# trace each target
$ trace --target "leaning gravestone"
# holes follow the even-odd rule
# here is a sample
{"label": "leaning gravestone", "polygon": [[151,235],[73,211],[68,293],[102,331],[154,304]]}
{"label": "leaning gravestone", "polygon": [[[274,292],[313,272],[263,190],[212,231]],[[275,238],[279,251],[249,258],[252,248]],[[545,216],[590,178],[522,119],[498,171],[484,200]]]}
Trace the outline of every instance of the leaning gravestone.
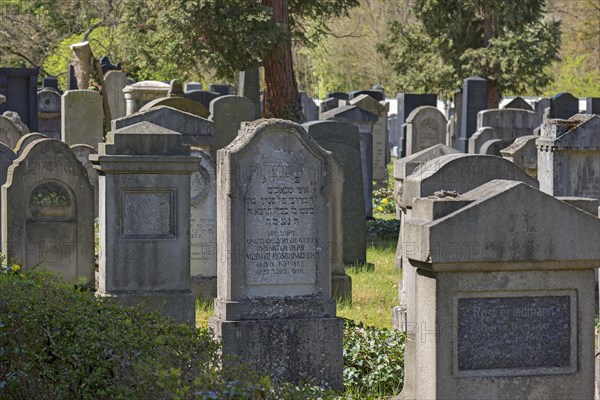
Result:
{"label": "leaning gravestone", "polygon": [[97,150],[88,145],[82,144],[78,144],[70,146],[71,150],[76,157],[86,169],[88,175],[88,179],[90,183],[94,189],[94,215],[97,219],[99,215],[98,211],[99,197],[99,186],[98,171],[94,169],[94,167],[88,157],[92,154],[97,154]]}
{"label": "leaning gravestone", "polygon": [[51,89],[43,89],[38,92],[38,120],[39,132],[50,138],[60,140],[61,138],[61,96],[58,91]]}
{"label": "leaning gravestone", "polygon": [[254,103],[250,100],[243,97],[232,95],[227,95],[216,98],[210,102],[209,108],[210,112],[209,120],[214,122],[215,142],[215,149],[218,150],[228,145],[237,135],[243,121],[251,121],[255,119],[256,112]]}
{"label": "leaning gravestone", "polygon": [[118,300],[126,304],[135,304],[146,301],[147,306],[160,309],[162,313],[176,320],[193,324],[195,320],[195,301],[190,289],[190,174],[197,169],[197,159],[190,156],[189,146],[182,144],[182,135],[178,133],[147,122],[142,122],[108,133],[107,142],[99,145],[99,154],[90,154],[90,160],[99,172],[100,201],[99,205],[100,225],[100,252],[98,295],[115,295]]}
{"label": "leaning gravestone", "polygon": [[555,196],[565,196],[584,197],[600,199],[600,115],[578,114],[567,120],[552,119],[545,122],[542,126],[542,135],[536,141],[538,152],[538,179],[542,191]]}
{"label": "leaning gravestone", "polygon": [[215,302],[215,316],[209,323],[222,344],[223,356],[234,355],[258,370],[268,374],[275,380],[296,382],[310,380],[319,385],[339,389],[343,388],[342,323],[336,316],[335,303],[330,294],[330,268],[333,254],[326,249],[333,234],[333,221],[341,190],[341,185],[326,172],[337,163],[331,154],[323,149],[297,124],[281,120],[258,120],[245,125],[236,139],[218,153],[218,236],[224,247],[218,265],[218,297]]}
{"label": "leaning gravestone", "polygon": [[59,273],[67,282],[89,286],[94,284],[94,230],[93,189],[89,183],[86,171],[65,143],[50,139],[40,139],[29,144],[8,170],[6,183],[2,187],[2,253],[15,262],[21,264],[27,270],[38,266]]}
{"label": "leaning gravestone", "polygon": [[342,243],[338,251],[342,252],[342,263],[332,267],[332,294],[335,299],[342,298],[352,299],[352,287],[351,278],[344,271],[344,264],[350,265],[360,263],[366,263],[366,223],[364,203],[361,165],[360,160],[360,140],[358,129],[350,123],[334,121],[316,121],[302,125],[313,139],[326,150],[331,151],[336,159],[340,164],[342,169],[339,174],[333,173],[333,177],[338,177],[344,181],[342,199],[341,212],[343,216],[342,225]]}
{"label": "leaning gravestone", "polygon": [[127,84],[127,75],[121,71],[117,70],[109,70],[104,77],[104,86],[107,94],[111,118],[112,119],[120,118],[126,116],[126,105],[125,96],[123,91]]}
{"label": "leaning gravestone", "polygon": [[420,332],[411,338],[413,353],[409,355],[408,336],[405,357],[405,383],[399,399],[574,399],[592,399],[594,395],[594,327],[595,305],[594,270],[600,264],[600,219],[523,183],[503,180],[495,180],[457,197],[432,196],[414,200],[413,215],[406,223],[406,241],[418,244],[407,255],[416,280],[417,292],[413,324]]}
{"label": "leaning gravestone", "polygon": [[192,148],[191,155],[196,158],[197,168],[191,175],[190,226],[190,259],[191,289],[196,298],[205,301],[212,301],[217,295],[217,250],[216,179],[215,164],[209,154],[197,148]]}
{"label": "leaning gravestone", "polygon": [[21,133],[18,127],[8,118],[0,114],[0,142],[6,145],[11,148],[15,148],[16,145],[21,136]]}
{"label": "leaning gravestone", "polygon": [[420,151],[445,142],[447,121],[442,112],[435,107],[431,106],[419,106],[411,112],[406,120],[407,127],[406,146],[406,155],[409,156]]}
{"label": "leaning gravestone", "polygon": [[61,135],[62,141],[70,145],[77,144],[87,144],[97,149],[98,143],[103,142],[104,130],[104,117],[102,97],[98,92],[87,90],[74,90],[72,91],[67,91],[62,95],[61,102],[62,113],[61,116]]}
{"label": "leaning gravestone", "polygon": [[25,135],[21,136],[14,148],[14,152],[19,156],[21,155],[24,150],[28,145],[34,141],[41,139],[45,139],[48,137],[40,133],[30,133]]}

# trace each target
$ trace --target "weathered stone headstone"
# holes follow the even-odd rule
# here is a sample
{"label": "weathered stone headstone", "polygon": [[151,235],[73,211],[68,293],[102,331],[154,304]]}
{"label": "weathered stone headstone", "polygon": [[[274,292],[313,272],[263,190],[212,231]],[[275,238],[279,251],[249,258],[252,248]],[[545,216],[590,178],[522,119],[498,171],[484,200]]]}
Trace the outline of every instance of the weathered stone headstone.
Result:
{"label": "weathered stone headstone", "polygon": [[184,92],[186,92],[194,90],[203,90],[203,87],[201,83],[197,82],[186,82],[184,86]]}
{"label": "weathered stone headstone", "polygon": [[127,81],[127,75],[121,71],[115,70],[109,70],[104,77],[104,87],[107,94],[111,116],[111,119],[121,118],[126,115],[126,106],[125,95],[123,91],[128,84]]}
{"label": "weathered stone headstone", "polygon": [[[7,176],[7,171],[17,157],[15,153],[11,148],[4,144],[0,142],[0,187],[6,182]],[[1,211],[2,205],[2,199],[0,195],[0,216],[2,215]],[[0,244],[2,239],[1,232],[0,230]]]}
{"label": "weathered stone headstone", "polygon": [[58,91],[51,89],[43,89],[38,92],[38,122],[39,132],[47,136],[47,137],[59,140],[61,139],[61,96]]}
{"label": "weathered stone headstone", "polygon": [[85,168],[87,172],[90,185],[94,188],[94,215],[97,219],[99,215],[99,183],[98,172],[93,166],[88,157],[92,154],[97,154],[96,149],[91,146],[83,144],[78,144],[70,146],[71,150],[75,156],[81,163]]}
{"label": "weathered stone headstone", "polygon": [[458,134],[458,150],[465,152],[468,150],[468,140],[475,132],[477,128],[477,115],[479,111],[487,109],[487,80],[477,77],[471,77],[463,80],[463,86],[461,104],[461,114]]}
{"label": "weathered stone headstone", "polygon": [[140,110],[142,106],[151,101],[158,98],[165,97],[170,89],[170,85],[163,82],[153,81],[141,81],[128,85],[123,89],[126,105],[126,115],[132,114]]}
{"label": "weathered stone headstone", "polygon": [[537,152],[536,141],[540,136],[528,135],[519,137],[509,146],[501,150],[502,157],[514,163],[522,169],[529,175],[535,178],[537,177]]}
{"label": "weathered stone headstone", "polygon": [[[534,130],[537,126],[537,120],[535,112],[521,109],[508,109],[494,109],[479,111],[477,118],[477,131],[468,139],[468,152],[474,154],[487,154],[500,155],[499,150],[508,146],[518,137],[532,135]],[[498,150],[493,153],[488,153],[484,152],[484,148],[488,147],[491,141],[495,141],[502,144]]]}
{"label": "weathered stone headstone", "polygon": [[204,118],[208,118],[210,114],[209,109],[198,102],[187,98],[174,96],[176,97],[165,97],[156,99],[149,102],[140,108],[139,112],[146,111],[160,106],[164,106],[176,109],[180,111],[195,115],[196,116]]}
{"label": "weathered stone headstone", "polygon": [[0,104],[2,104],[6,102],[6,97],[4,95],[0,94]]}
{"label": "weathered stone headstone", "polygon": [[216,187],[217,183],[214,160],[205,152],[197,148],[192,148],[191,155],[196,157],[197,168],[191,175],[190,226],[190,261],[191,289],[196,298],[205,301],[211,301],[217,297],[217,222]]}
{"label": "weathered stone headstone", "polygon": [[43,134],[39,133],[30,133],[20,137],[16,144],[14,148],[14,152],[19,156],[21,155],[24,150],[28,145],[34,141],[41,139],[45,139],[48,137]]}
{"label": "weathered stone headstone", "polygon": [[407,336],[405,359],[405,380],[400,399],[437,399],[538,398],[543,399],[594,398],[594,321],[595,309],[594,270],[600,263],[600,219],[520,182],[495,180],[457,197],[432,197],[416,199],[413,204],[413,215],[406,223],[406,241],[417,244],[408,254],[416,281],[415,315],[410,328],[417,333]]}
{"label": "weathered stone headstone", "polygon": [[429,106],[436,107],[437,101],[437,96],[434,94],[419,94],[399,93],[396,95],[397,103],[398,127],[396,131],[390,133],[391,143],[398,146],[399,150],[399,155],[402,157],[406,156],[406,125],[405,127],[406,120],[412,111],[418,107],[423,106]]}
{"label": "weathered stone headstone", "polygon": [[89,183],[86,171],[65,143],[50,139],[40,139],[29,144],[8,169],[6,182],[2,187],[2,253],[17,263],[22,264],[26,270],[36,267],[47,269],[60,273],[66,282],[94,286],[94,232],[93,189]]}
{"label": "weathered stone headstone", "polygon": [[542,124],[543,123],[545,110],[550,107],[551,102],[550,98],[541,98],[536,101],[533,102],[534,110],[536,114],[537,118],[537,124],[538,126]]}
{"label": "weathered stone headstone", "polygon": [[214,152],[215,135],[214,132],[214,123],[208,120],[170,107],[162,106],[157,106],[145,111],[141,111],[125,117],[113,120],[111,124],[112,130],[116,130],[142,122],[148,122],[182,134],[182,140],[184,144],[201,148],[210,153]]}
{"label": "weathered stone headstone", "polygon": [[[346,298],[350,300],[352,291],[351,278],[344,271],[344,264],[350,265],[360,263],[366,263],[366,224],[360,156],[360,138],[357,127],[347,122],[329,121],[309,122],[303,125],[311,137],[325,149],[332,152],[342,169],[340,176],[344,180],[341,211],[343,217],[342,222],[342,241],[341,250],[343,263],[336,270],[332,267],[332,294],[334,298]],[[332,177],[336,178],[338,174],[334,173]]]}
{"label": "weathered stone headstone", "polygon": [[344,92],[331,92],[327,93],[327,98],[334,98],[340,100],[344,100],[348,101],[349,99],[349,94]]}
{"label": "weathered stone headstone", "polygon": [[194,91],[189,91],[185,93],[185,98],[193,100],[199,103],[203,106],[208,110],[210,105],[211,101],[221,96],[221,94],[213,92],[208,91],[204,91],[192,90]]}
{"label": "weathered stone headstone", "polygon": [[100,253],[98,295],[110,294],[126,304],[135,304],[146,300],[149,307],[160,308],[162,313],[176,320],[191,323],[195,323],[195,299],[190,290],[190,174],[197,169],[197,158],[190,156],[189,146],[182,144],[182,135],[178,133],[147,122],[142,122],[108,133],[107,142],[99,145],[99,154],[90,155],[90,159],[99,172],[100,200],[99,204],[100,224]]}
{"label": "weathered stone headstone", "polygon": [[224,355],[235,355],[261,372],[267,373],[275,380],[297,382],[312,379],[319,385],[342,389],[342,323],[336,316],[335,303],[330,294],[330,266],[335,256],[327,247],[333,235],[334,215],[339,209],[340,182],[332,178],[328,172],[337,163],[331,154],[322,149],[299,125],[284,120],[258,120],[245,125],[239,136],[218,154],[218,237],[222,244],[218,267],[218,297],[215,302],[215,316],[209,323],[221,341]]}
{"label": "weathered stone headstone", "polygon": [[406,155],[409,156],[420,151],[431,147],[437,144],[441,144],[445,143],[447,122],[442,112],[435,107],[431,106],[419,106],[410,113],[406,120],[407,130],[406,143]]}
{"label": "weathered stone headstone", "polygon": [[210,104],[210,120],[214,122],[215,142],[215,148],[218,150],[226,146],[234,140],[237,135],[243,121],[251,121],[255,119],[255,105],[248,99],[243,97],[232,95],[217,97]]}
{"label": "weathered stone headstone", "polygon": [[548,117],[554,119],[567,119],[571,117],[579,112],[579,99],[568,93],[563,93],[558,94],[554,96],[550,99],[550,113]]}
{"label": "weathered stone headstone", "polygon": [[[0,93],[6,97],[6,101],[0,104],[0,113],[4,113],[8,111],[16,112],[24,123],[33,131],[38,131],[37,108],[37,86],[38,68],[0,68]],[[24,134],[29,132],[22,132]]]}
{"label": "weathered stone headstone", "polygon": [[350,100],[349,104],[371,113],[377,115],[378,119],[373,126],[372,133],[372,179],[379,181],[383,181],[387,179],[388,145],[387,116],[389,105],[388,103],[382,104],[373,97],[366,94],[361,94]]}
{"label": "weathered stone headstone", "polygon": [[370,112],[366,111],[354,106],[342,106],[324,113],[320,115],[321,120],[336,120],[349,122],[356,126],[359,130],[360,139],[361,165],[363,180],[363,192],[366,218],[372,217],[372,183],[373,175],[372,168],[373,146],[372,131],[374,123],[378,120],[378,116]]}
{"label": "weathered stone headstone", "polygon": [[324,113],[338,107],[339,105],[339,100],[335,98],[328,98],[320,102],[319,107],[319,116]]}
{"label": "weathered stone headstone", "polygon": [[238,96],[248,98],[254,103],[256,111],[255,119],[259,119],[262,114],[261,102],[260,98],[261,96],[259,72],[258,68],[250,70],[239,72],[239,77]]}
{"label": "weathered stone headstone", "polygon": [[513,99],[502,108],[505,109],[521,109],[531,111],[533,111],[533,107],[526,101],[521,97],[516,97]]}
{"label": "weathered stone headstone", "polygon": [[28,126],[21,120],[20,116],[17,112],[11,111],[5,111],[2,115],[12,121],[15,126],[18,130],[21,136],[30,133],[30,130]]}
{"label": "weathered stone headstone", "polygon": [[378,102],[386,100],[385,99],[385,95],[381,91],[371,90],[357,90],[359,91],[354,91],[349,93],[348,95],[348,99],[346,100],[351,100],[359,96],[363,95],[367,95],[373,98]]}
{"label": "weathered stone headstone", "polygon": [[600,115],[600,98],[587,98],[586,101],[586,112],[589,114],[593,114]]}
{"label": "weathered stone headstone", "polygon": [[234,93],[234,87],[228,84],[211,84],[208,91],[212,92],[217,93],[223,96],[228,95],[233,95]]}
{"label": "weathered stone headstone", "polygon": [[21,136],[21,133],[17,126],[8,118],[0,114],[0,142],[6,145],[11,148],[15,148],[16,145]]}
{"label": "weathered stone headstone", "polygon": [[542,126],[542,135],[536,141],[538,152],[538,179],[540,183],[540,190],[554,196],[570,196],[600,199],[600,115],[578,114],[567,120],[552,119],[545,122]]}
{"label": "weathered stone headstone", "polygon": [[56,77],[52,76],[47,76],[49,77],[44,78],[42,82],[42,89],[53,89],[58,92],[59,91],[58,84],[58,80]]}
{"label": "weathered stone headstone", "polygon": [[98,143],[103,142],[104,130],[104,117],[102,97],[98,92],[87,90],[75,90],[71,91],[67,91],[62,95],[61,102],[61,137],[62,141],[70,145],[77,144],[87,144],[97,149]]}
{"label": "weathered stone headstone", "polygon": [[299,92],[301,107],[305,118],[305,122],[317,121],[319,118],[319,108],[314,101],[310,98],[306,92]]}

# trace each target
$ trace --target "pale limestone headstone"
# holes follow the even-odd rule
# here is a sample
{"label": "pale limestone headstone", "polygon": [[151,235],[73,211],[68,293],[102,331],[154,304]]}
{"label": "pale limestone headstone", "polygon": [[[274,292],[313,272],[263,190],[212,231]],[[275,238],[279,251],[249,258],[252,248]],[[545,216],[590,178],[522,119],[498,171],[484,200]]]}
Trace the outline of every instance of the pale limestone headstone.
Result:
{"label": "pale limestone headstone", "polygon": [[530,175],[535,178],[537,177],[537,152],[536,141],[540,136],[528,135],[526,136],[522,136],[518,138],[509,146],[501,150],[502,157],[514,163]]}
{"label": "pale limestone headstone", "polygon": [[344,181],[341,210],[342,216],[342,238],[340,247],[337,251],[342,253],[341,263],[332,265],[332,294],[334,298],[345,298],[351,301],[352,297],[352,285],[351,278],[344,272],[344,264],[366,263],[366,220],[364,212],[362,174],[360,159],[360,140],[358,130],[355,126],[347,122],[329,121],[315,121],[302,125],[313,139],[326,150],[331,151],[341,167],[341,171],[333,173],[333,177]]}
{"label": "pale limestone headstone", "polygon": [[[0,143],[0,187],[6,182],[8,168],[12,165],[13,161],[18,157],[13,150],[9,147],[2,143]],[[2,201],[0,197],[0,216],[1,215]],[[2,239],[0,235],[0,243]]]}
{"label": "pale limestone headstone", "polygon": [[17,112],[13,111],[5,111],[2,115],[12,121],[18,130],[21,136],[30,133],[30,130],[28,126],[22,121],[21,117]]}
{"label": "pale limestone headstone", "polygon": [[532,135],[534,130],[537,126],[537,118],[535,112],[521,109],[494,109],[479,111],[477,118],[477,131],[468,139],[468,152],[474,154],[487,154],[500,155],[499,151],[492,153],[487,153],[483,151],[484,147],[489,148],[490,144],[487,142],[494,141],[502,142],[500,149],[504,148],[511,144],[517,138],[523,136]]}
{"label": "pale limestone headstone", "polygon": [[89,183],[86,170],[64,142],[51,139],[40,139],[29,144],[8,170],[6,183],[2,187],[2,253],[17,263],[21,263],[26,270],[36,267],[52,270],[60,274],[67,282],[94,286],[94,230],[93,189]]}
{"label": "pale limestone headstone", "polygon": [[406,155],[409,156],[420,151],[445,142],[446,130],[447,121],[442,112],[435,107],[431,106],[420,106],[413,110],[406,119],[407,128],[406,147]]}
{"label": "pale limestone headstone", "polygon": [[125,96],[123,89],[128,85],[128,77],[124,72],[117,70],[109,70],[104,77],[104,87],[106,91],[111,115],[111,119],[121,118],[126,115],[126,105]]}
{"label": "pale limestone headstone", "polygon": [[191,289],[196,298],[205,301],[212,301],[217,295],[217,237],[216,178],[215,163],[208,153],[196,148],[192,148],[191,155],[197,158],[197,169],[191,175],[190,226],[190,259]]}
{"label": "pale limestone headstone", "polygon": [[40,133],[34,133],[36,132],[32,133],[31,133],[21,136],[17,142],[17,143],[14,148],[14,150],[17,155],[17,156],[21,155],[24,150],[29,144],[36,140],[48,138],[47,136]]}
{"label": "pale limestone headstone", "polygon": [[521,97],[516,97],[513,99],[502,108],[505,109],[521,109],[531,111],[533,111],[533,107],[526,101]]}
{"label": "pale limestone headstone", "polygon": [[284,380],[296,382],[310,379],[318,385],[342,389],[342,321],[336,317],[335,303],[330,294],[331,266],[336,255],[328,250],[340,205],[341,185],[327,173],[337,164],[331,153],[322,149],[298,124],[282,120],[260,120],[247,123],[231,144],[218,152],[217,172],[218,236],[221,247],[218,260],[218,297],[215,302],[215,316],[209,323],[221,341],[223,355],[235,355],[258,370],[268,374],[276,381]]}
{"label": "pale limestone headstone", "polygon": [[99,186],[98,171],[94,169],[94,167],[88,157],[92,154],[97,154],[97,150],[88,145],[82,144],[78,144],[70,146],[71,150],[79,161],[80,161],[85,168],[87,172],[88,176],[88,180],[94,189],[94,215],[97,219],[99,215],[98,211],[99,197]]}
{"label": "pale limestone headstone", "polygon": [[104,117],[102,97],[98,92],[87,90],[73,90],[64,92],[61,99],[61,106],[62,110],[61,119],[61,140],[69,145],[78,144],[86,144],[98,149],[98,143],[103,142],[104,128]]}
{"label": "pale limestone headstone", "polygon": [[578,114],[566,120],[553,119],[545,121],[542,127],[542,135],[536,141],[538,153],[538,179],[540,183],[540,189],[544,192],[556,196],[565,196],[586,197],[600,199],[600,115]]}
{"label": "pale limestone headstone", "polygon": [[210,120],[214,122],[215,142],[215,148],[218,150],[226,146],[235,139],[243,121],[254,121],[256,112],[255,105],[252,101],[244,97],[232,95],[226,95],[218,97],[211,101],[209,106],[210,110]]}
{"label": "pale limestone headstone", "polygon": [[415,310],[405,348],[405,382],[399,399],[485,399],[493,398],[592,399],[594,394],[594,324],[595,308],[594,269],[600,264],[600,219],[523,183],[496,179],[457,197],[431,197],[416,199],[413,204],[413,213],[406,223],[406,240],[416,245],[407,255],[411,262],[408,268],[414,270],[416,293]]}
{"label": "pale limestone headstone", "polygon": [[43,89],[38,92],[38,131],[50,138],[60,140],[61,138],[61,95],[57,90],[51,89]]}
{"label": "pale limestone headstone", "polygon": [[14,148],[21,136],[20,130],[18,128],[10,119],[0,114],[0,142],[6,145],[11,148]]}
{"label": "pale limestone headstone", "polygon": [[107,142],[99,145],[99,154],[89,155],[95,168],[100,171],[99,180],[100,251],[98,295],[112,295],[125,304],[145,303],[148,307],[160,309],[163,314],[176,320],[193,324],[195,320],[195,299],[190,290],[190,174],[197,169],[197,158],[190,156],[189,146],[182,144],[182,135],[178,133],[147,122],[142,122],[108,133]]}
{"label": "pale limestone headstone", "polygon": [[158,98],[166,97],[171,85],[162,82],[154,81],[141,81],[129,85],[124,88],[123,91],[125,97],[126,107],[126,115],[129,115],[139,111],[142,106],[151,101]]}

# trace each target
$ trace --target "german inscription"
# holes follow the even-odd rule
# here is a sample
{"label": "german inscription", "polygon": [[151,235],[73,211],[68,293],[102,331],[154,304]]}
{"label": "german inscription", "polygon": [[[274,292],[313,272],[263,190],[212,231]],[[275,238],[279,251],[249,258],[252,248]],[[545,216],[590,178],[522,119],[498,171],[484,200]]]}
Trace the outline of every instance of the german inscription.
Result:
{"label": "german inscription", "polygon": [[469,298],[458,298],[458,370],[515,369],[520,368],[564,368],[570,366],[570,336],[571,332],[570,321],[570,296],[543,296],[537,297]]}

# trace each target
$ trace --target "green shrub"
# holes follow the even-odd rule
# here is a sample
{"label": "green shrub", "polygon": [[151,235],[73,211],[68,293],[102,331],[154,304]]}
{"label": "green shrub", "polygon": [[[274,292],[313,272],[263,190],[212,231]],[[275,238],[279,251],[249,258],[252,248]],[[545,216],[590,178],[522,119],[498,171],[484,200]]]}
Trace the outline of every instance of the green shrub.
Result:
{"label": "green shrub", "polygon": [[396,214],[396,204],[394,199],[392,190],[389,188],[383,188],[372,191],[373,207],[373,211],[379,213],[383,213]]}
{"label": "green shrub", "polygon": [[400,226],[400,221],[395,219],[386,220],[380,219],[372,219],[367,221],[367,234],[371,239],[372,241],[379,240],[397,240],[398,238]]}
{"label": "green shrub", "polygon": [[141,306],[130,308],[120,306],[113,298],[99,298],[89,291],[81,291],[61,282],[49,272],[35,271],[22,275],[18,266],[11,266],[0,272],[0,399],[254,399],[288,399],[325,398],[329,395],[321,389],[303,385],[284,385],[276,388],[267,377],[261,377],[241,365],[225,370],[220,367],[219,347],[208,330],[177,323],[162,317],[156,312],[147,312]]}
{"label": "green shrub", "polygon": [[403,383],[404,353],[404,345],[405,335],[397,331],[366,326],[361,323],[357,324],[353,321],[346,319],[344,326],[344,382],[347,395],[362,399],[395,395],[401,392]]}

